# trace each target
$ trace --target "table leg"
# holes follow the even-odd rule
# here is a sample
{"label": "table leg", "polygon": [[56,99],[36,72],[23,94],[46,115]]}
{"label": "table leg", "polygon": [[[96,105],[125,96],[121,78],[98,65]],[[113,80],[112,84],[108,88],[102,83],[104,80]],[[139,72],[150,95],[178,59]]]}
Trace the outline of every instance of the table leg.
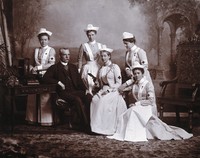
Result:
{"label": "table leg", "polygon": [[13,135],[14,129],[15,120],[14,122],[15,119],[15,115],[14,117],[15,114],[14,112],[15,102],[15,96],[11,96],[11,132]]}

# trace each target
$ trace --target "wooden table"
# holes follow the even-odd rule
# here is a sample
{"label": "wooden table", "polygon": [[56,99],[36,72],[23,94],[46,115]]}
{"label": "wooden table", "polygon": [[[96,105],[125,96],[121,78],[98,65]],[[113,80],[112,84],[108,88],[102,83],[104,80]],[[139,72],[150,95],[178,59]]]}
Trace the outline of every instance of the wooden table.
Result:
{"label": "wooden table", "polygon": [[[38,110],[40,103],[40,94],[47,93],[52,93],[50,94],[56,93],[56,88],[57,88],[56,84],[40,84],[36,85],[22,85],[11,87],[6,87],[6,90],[5,95],[12,99],[10,100],[11,106],[11,131],[13,134],[15,122],[15,113],[14,108],[16,105],[15,100],[17,96],[21,96],[25,95],[34,94],[36,95],[36,108],[37,114],[36,118],[38,119]],[[10,106],[5,104],[4,106]]]}

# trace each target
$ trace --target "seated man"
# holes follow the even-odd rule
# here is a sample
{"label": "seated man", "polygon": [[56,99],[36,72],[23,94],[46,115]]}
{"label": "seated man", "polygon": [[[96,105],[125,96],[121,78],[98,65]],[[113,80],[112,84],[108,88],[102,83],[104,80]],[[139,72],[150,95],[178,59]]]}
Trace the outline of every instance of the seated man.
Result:
{"label": "seated man", "polygon": [[45,83],[58,84],[58,92],[57,90],[58,95],[61,99],[66,100],[71,106],[75,106],[76,109],[79,117],[81,121],[82,126],[87,127],[89,126],[89,121],[86,115],[85,110],[87,111],[87,107],[88,109],[90,104],[85,94],[85,88],[83,83],[78,72],[78,70],[76,66],[69,62],[70,58],[70,53],[69,49],[65,48],[61,48],[59,53],[60,61],[56,64],[51,66],[47,71],[43,77],[43,80]]}

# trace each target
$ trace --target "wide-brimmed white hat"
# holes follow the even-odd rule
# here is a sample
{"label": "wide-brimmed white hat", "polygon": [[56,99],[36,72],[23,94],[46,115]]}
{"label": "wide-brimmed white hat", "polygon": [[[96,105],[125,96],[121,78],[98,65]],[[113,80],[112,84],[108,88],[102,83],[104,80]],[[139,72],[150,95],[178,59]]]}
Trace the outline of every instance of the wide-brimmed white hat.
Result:
{"label": "wide-brimmed white hat", "polygon": [[53,33],[47,30],[45,29],[47,28],[40,28],[40,32],[39,30],[38,35],[43,34],[41,33],[45,33],[49,35],[50,37],[52,34]]}
{"label": "wide-brimmed white hat", "polygon": [[132,70],[133,71],[138,68],[139,68],[144,70],[144,66],[142,65],[138,62],[134,62],[131,68]]}
{"label": "wide-brimmed white hat", "polygon": [[99,27],[95,27],[91,24],[88,24],[86,29],[83,30],[86,32],[91,30],[98,31]]}
{"label": "wide-brimmed white hat", "polygon": [[106,51],[112,53],[113,51],[113,49],[109,48],[108,49],[106,45],[102,45],[102,48],[101,46],[100,51]]}
{"label": "wide-brimmed white hat", "polygon": [[127,39],[134,38],[134,35],[128,32],[124,32],[123,35],[123,39]]}

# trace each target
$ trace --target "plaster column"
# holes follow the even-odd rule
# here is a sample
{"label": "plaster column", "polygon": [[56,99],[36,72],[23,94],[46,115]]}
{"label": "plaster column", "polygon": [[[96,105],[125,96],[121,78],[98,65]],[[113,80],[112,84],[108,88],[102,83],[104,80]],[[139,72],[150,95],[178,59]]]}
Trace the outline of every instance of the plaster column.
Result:
{"label": "plaster column", "polygon": [[169,25],[170,27],[171,32],[170,36],[171,40],[171,62],[174,62],[174,59],[176,52],[175,40],[176,34],[176,29],[173,25]]}
{"label": "plaster column", "polygon": [[175,41],[176,35],[176,31],[177,29],[173,23],[169,22],[168,23],[170,27],[171,32],[169,36],[170,36],[171,42],[171,59],[169,64],[170,68],[171,78],[174,78],[176,75],[176,67],[175,62],[176,58],[175,60],[176,52],[176,47],[175,43],[176,45]]}
{"label": "plaster column", "polygon": [[163,69],[161,65],[161,54],[162,56],[161,49],[161,44],[162,34],[164,27],[163,26],[159,26],[157,29],[158,36],[157,37],[157,47],[158,61],[156,68],[156,78],[157,80],[161,80],[164,79],[163,73]]}
{"label": "plaster column", "polygon": [[162,33],[164,28],[162,27],[158,27],[157,31],[158,33],[157,42],[157,46],[158,60],[158,66],[160,66],[161,60],[161,49],[160,45],[162,37]]}

